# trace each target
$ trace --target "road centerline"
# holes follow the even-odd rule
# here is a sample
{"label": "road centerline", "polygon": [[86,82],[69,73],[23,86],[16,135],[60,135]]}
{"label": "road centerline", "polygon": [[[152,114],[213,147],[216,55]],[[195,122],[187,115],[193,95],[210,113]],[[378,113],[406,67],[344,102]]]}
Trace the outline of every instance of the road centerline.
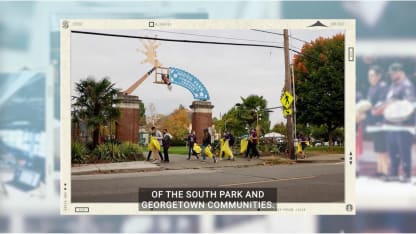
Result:
{"label": "road centerline", "polygon": [[275,179],[259,181],[255,181],[249,182],[238,183],[228,184],[218,185],[218,187],[227,187],[243,185],[255,184],[262,183],[267,183],[274,182],[285,181],[296,180],[309,179],[317,177],[315,176],[309,176],[305,177],[295,177],[291,178]]}

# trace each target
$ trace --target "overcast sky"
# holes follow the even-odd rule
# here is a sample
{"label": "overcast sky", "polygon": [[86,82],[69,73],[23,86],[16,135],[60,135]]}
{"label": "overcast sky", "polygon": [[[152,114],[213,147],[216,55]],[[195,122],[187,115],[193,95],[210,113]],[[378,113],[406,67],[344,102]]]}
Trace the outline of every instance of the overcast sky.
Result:
{"label": "overcast sky", "polygon": [[[214,106],[213,117],[217,117],[226,112],[240,101],[240,96],[245,97],[252,94],[262,95],[268,102],[268,107],[280,106],[280,97],[284,82],[284,58],[283,49],[256,47],[249,47],[222,45],[181,43],[160,41],[160,46],[157,51],[158,60],[166,67],[176,67],[184,70],[196,76],[206,87],[211,98],[210,100]],[[71,34],[71,77],[72,89],[74,83],[89,76],[93,76],[99,79],[108,75],[118,88],[125,90],[145,73],[153,67],[149,64],[141,64],[146,56],[137,49],[145,50],[139,39],[135,39],[77,34]],[[259,44],[283,45],[283,36],[265,33],[249,30],[178,30],[166,32],[154,32],[146,30],[88,30],[88,31],[152,37],[156,35],[160,38],[213,41]],[[147,108],[151,102],[155,105],[157,112],[163,114],[169,114],[181,104],[187,107],[192,103],[193,97],[189,91],[182,87],[174,85],[170,92],[165,85],[154,84],[154,73],[131,94],[137,95],[144,103]],[[294,37],[308,41],[313,40],[320,36],[329,37],[342,31],[333,30],[292,30],[288,32]],[[272,124],[285,121],[279,108],[269,115]],[[299,51],[304,42],[291,39],[289,46]],[[196,35],[207,35],[212,36],[245,39],[241,40],[217,38]],[[281,33],[281,30],[267,30]],[[194,35],[185,35],[181,33],[194,34]]]}

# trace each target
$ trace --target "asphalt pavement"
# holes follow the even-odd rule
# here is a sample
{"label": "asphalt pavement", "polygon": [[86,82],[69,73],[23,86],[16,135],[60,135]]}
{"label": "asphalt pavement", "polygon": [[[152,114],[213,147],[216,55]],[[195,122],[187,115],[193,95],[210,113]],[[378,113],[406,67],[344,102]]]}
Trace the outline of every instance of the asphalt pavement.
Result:
{"label": "asphalt pavement", "polygon": [[183,188],[190,187],[221,187],[225,188],[256,187],[268,187],[277,188],[278,194],[278,202],[344,202],[344,163],[342,155],[330,155],[325,157],[317,155],[314,163],[305,163],[270,165],[266,164],[264,160],[258,159],[249,161],[243,158],[239,158],[235,161],[222,160],[217,163],[200,161],[195,159],[188,161],[184,156],[171,156],[171,162],[155,165],[148,162],[140,162],[157,169],[144,172],[140,170],[136,172],[129,171],[122,173],[118,172],[81,174],[73,174],[71,188],[72,202],[138,202],[138,189],[145,187]]}

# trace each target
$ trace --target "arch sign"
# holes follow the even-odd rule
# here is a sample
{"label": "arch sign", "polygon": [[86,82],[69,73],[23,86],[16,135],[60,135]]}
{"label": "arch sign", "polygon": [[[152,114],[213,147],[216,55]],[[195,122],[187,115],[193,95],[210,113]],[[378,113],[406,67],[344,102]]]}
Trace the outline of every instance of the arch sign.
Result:
{"label": "arch sign", "polygon": [[169,78],[171,83],[185,88],[191,92],[194,98],[194,99],[199,100],[205,101],[210,99],[209,93],[208,92],[206,88],[200,80],[198,79],[193,75],[183,70],[173,67],[169,67]]}

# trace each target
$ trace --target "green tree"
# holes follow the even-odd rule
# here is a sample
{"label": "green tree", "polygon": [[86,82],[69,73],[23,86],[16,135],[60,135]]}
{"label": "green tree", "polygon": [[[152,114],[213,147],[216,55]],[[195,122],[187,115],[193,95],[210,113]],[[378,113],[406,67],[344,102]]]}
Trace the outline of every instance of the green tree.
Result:
{"label": "green tree", "polygon": [[301,132],[304,136],[309,136],[311,134],[312,130],[312,129],[304,124],[296,124],[296,133],[298,136]]}
{"label": "green tree", "polygon": [[281,134],[286,135],[287,131],[286,126],[286,124],[282,122],[275,124],[272,129],[272,132],[276,132]]}
{"label": "green tree", "polygon": [[313,126],[311,130],[311,134],[314,139],[321,141],[327,141],[328,137],[327,130],[326,126],[322,125],[320,126]]}
{"label": "green tree", "polygon": [[146,114],[146,109],[144,104],[141,100],[140,102],[139,113],[139,126],[145,126],[147,124],[146,117],[145,112]]}
{"label": "green tree", "polygon": [[267,100],[264,99],[263,96],[251,95],[245,98],[241,97],[241,103],[239,103],[234,106],[223,115],[222,114],[221,119],[213,122],[217,129],[217,131],[224,132],[225,130],[230,131],[236,136],[247,134],[247,127],[256,127],[257,123],[257,116],[261,131],[265,133],[269,132],[270,128],[269,113],[265,109],[267,106]]}
{"label": "green tree", "polygon": [[78,95],[73,97],[72,112],[72,119],[75,120],[85,122],[88,128],[92,130],[92,147],[95,148],[99,141],[100,130],[100,126],[110,122],[120,115],[120,110],[114,106],[119,102],[116,97],[119,91],[118,89],[114,88],[115,84],[110,82],[109,78],[104,78],[98,81],[91,77],[86,78],[88,79],[82,80],[75,84],[75,90]]}
{"label": "green tree", "polygon": [[339,34],[329,38],[319,38],[309,43],[304,44],[300,55],[295,55],[294,60],[294,66],[297,98],[296,102],[297,112],[297,122],[301,124],[309,124],[318,126],[325,125],[330,145],[333,145],[333,137],[335,129],[344,126],[344,34]]}
{"label": "green tree", "polygon": [[222,134],[225,131],[231,131],[235,136],[239,136],[243,135],[247,133],[245,120],[241,119],[239,116],[239,112],[237,107],[232,107],[228,112],[221,116],[221,119],[218,120],[213,122],[217,129],[218,132],[219,130]]}
{"label": "green tree", "polygon": [[173,137],[172,141],[177,143],[182,141],[188,134],[189,132],[189,128],[191,121],[190,117],[189,110],[184,107],[183,105],[179,105],[179,107],[173,111],[173,112],[168,115],[164,116],[161,117],[156,124],[157,127],[161,130],[165,128],[167,128],[169,132],[172,136]]}
{"label": "green tree", "polygon": [[251,127],[257,127],[257,120],[259,125],[262,132],[265,133],[269,132],[270,128],[269,113],[266,109],[267,107],[267,100],[264,99],[263,96],[251,95],[245,98],[241,97],[242,103],[238,106],[237,110],[239,114],[239,118],[245,121]]}

